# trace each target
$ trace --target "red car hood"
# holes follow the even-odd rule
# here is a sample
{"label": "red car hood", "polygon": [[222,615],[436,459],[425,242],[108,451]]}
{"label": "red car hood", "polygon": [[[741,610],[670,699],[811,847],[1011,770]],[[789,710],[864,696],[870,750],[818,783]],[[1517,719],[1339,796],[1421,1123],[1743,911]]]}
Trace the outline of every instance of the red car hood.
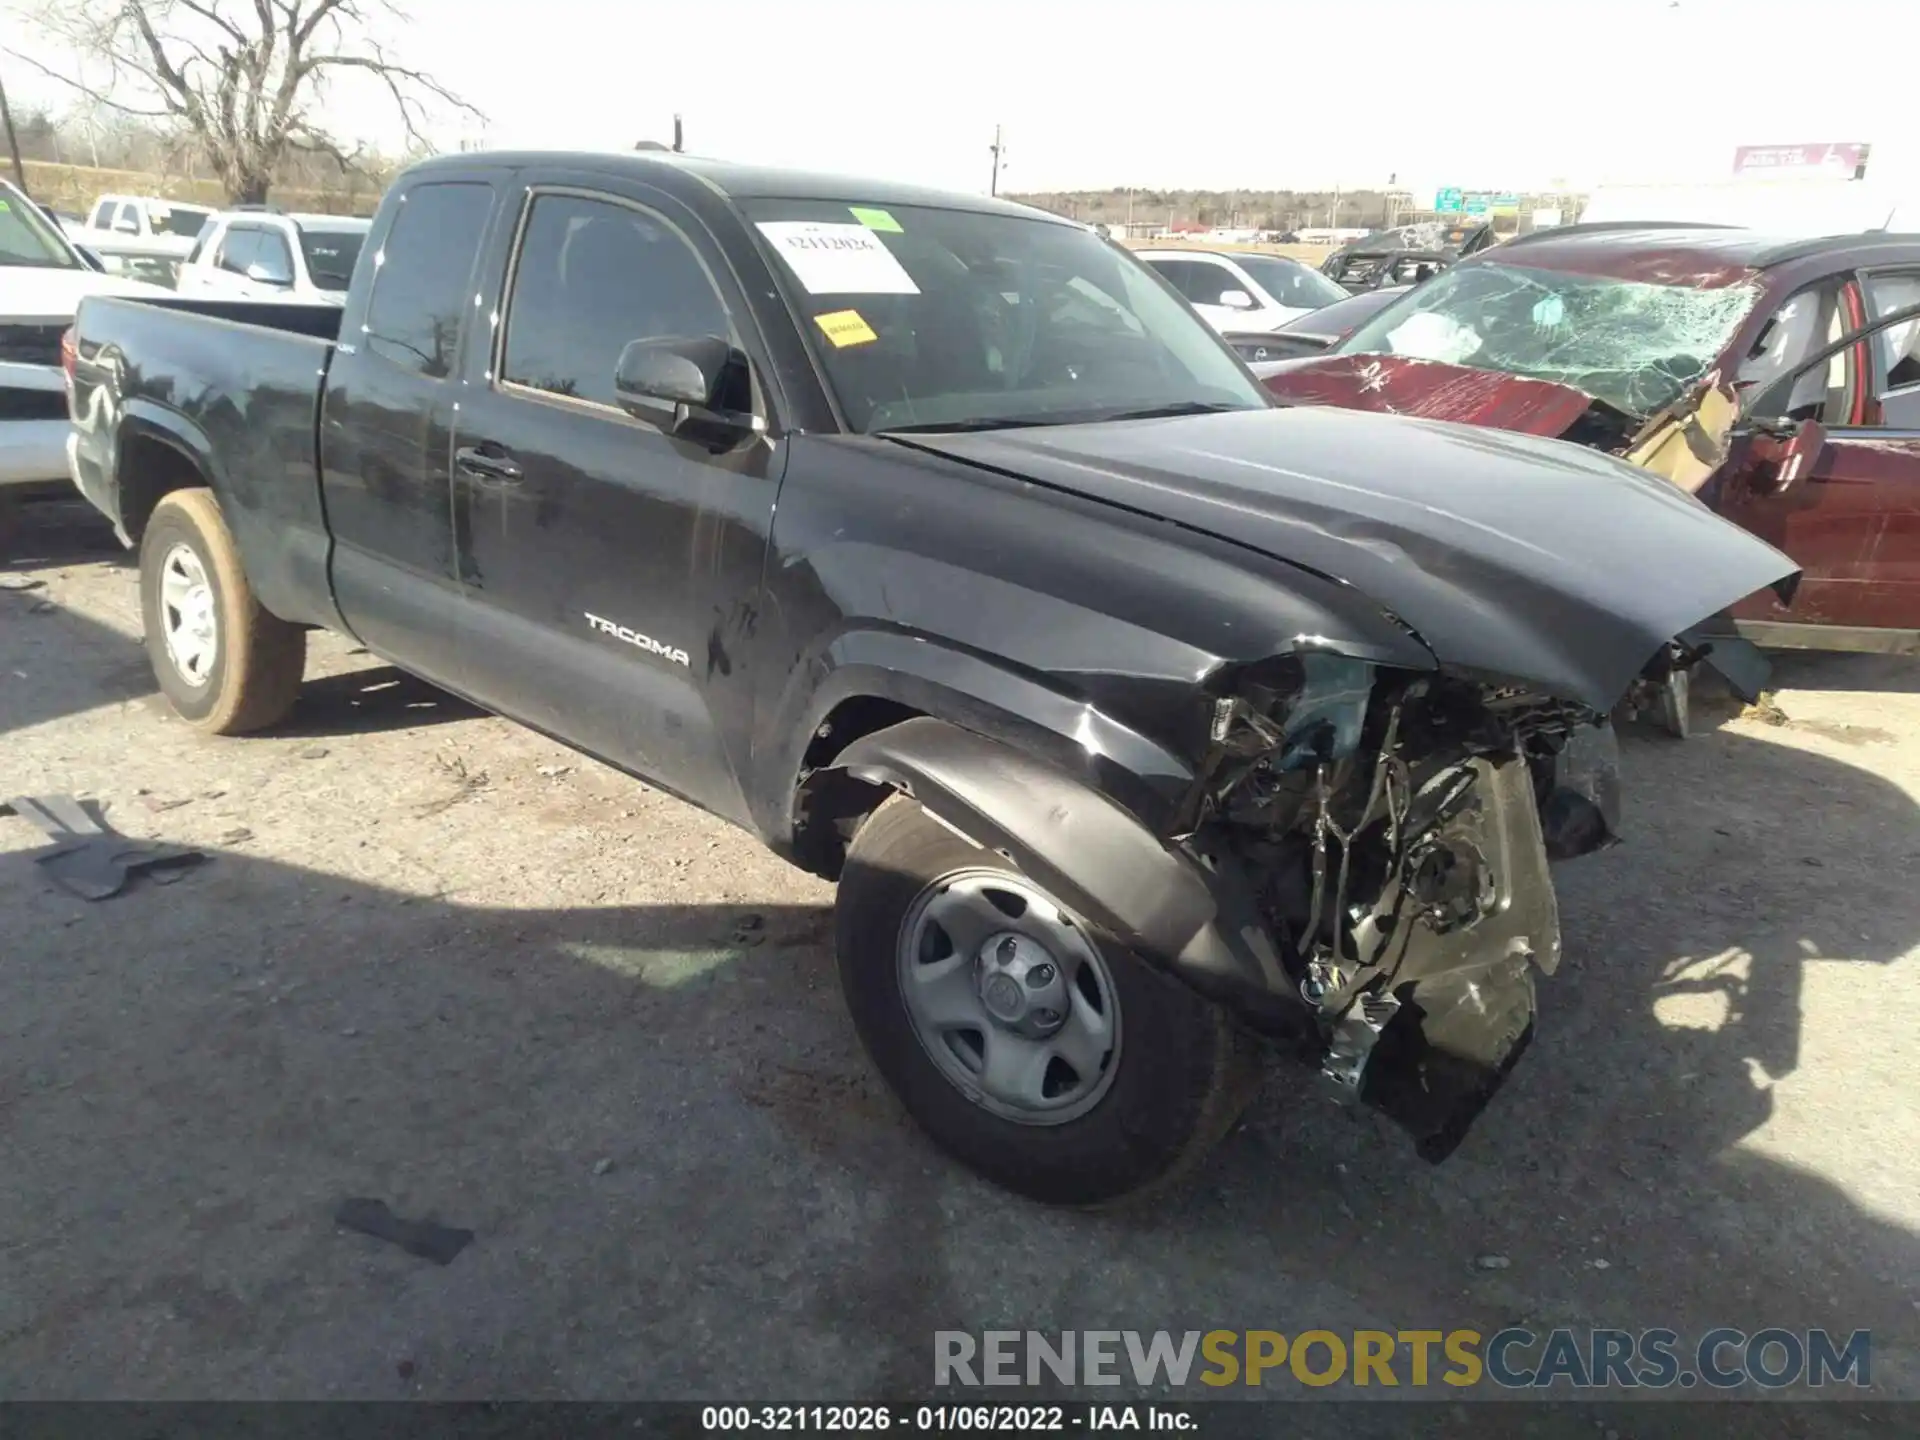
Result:
{"label": "red car hood", "polygon": [[1269,363],[1258,368],[1268,390],[1287,402],[1397,414],[1506,430],[1552,438],[1563,434],[1594,402],[1588,394],[1568,386],[1501,373],[1386,354],[1340,354]]}

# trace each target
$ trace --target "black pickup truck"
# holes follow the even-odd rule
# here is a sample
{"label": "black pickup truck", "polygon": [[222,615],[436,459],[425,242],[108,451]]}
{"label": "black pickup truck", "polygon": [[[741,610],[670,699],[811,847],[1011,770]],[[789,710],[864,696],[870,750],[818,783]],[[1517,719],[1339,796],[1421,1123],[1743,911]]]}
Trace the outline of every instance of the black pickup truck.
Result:
{"label": "black pickup truck", "polygon": [[743,825],[796,864],[839,880],[837,960],[854,1021],[879,1070],[937,1141],[1002,1184],[1053,1202],[1098,1203],[1165,1178],[1206,1151],[1250,1093],[1262,1039],[1403,1124],[1436,1160],[1455,1145],[1533,1033],[1533,968],[1551,972],[1561,951],[1549,864],[1612,838],[1609,710],[1635,680],[1699,658],[1674,637],[1733,600],[1793,577],[1791,563],[1658,479],[1608,457],[1528,437],[1324,409],[1277,407],[1236,356],[1151,272],[1082,226],[997,201],[656,155],[493,154],[438,158],[409,169],[382,205],[342,309],[87,299],[69,347],[76,483],[138,549],[149,654],[178,713],[215,734],[270,727],[295,704],[309,628],[347,632],[379,656]]}

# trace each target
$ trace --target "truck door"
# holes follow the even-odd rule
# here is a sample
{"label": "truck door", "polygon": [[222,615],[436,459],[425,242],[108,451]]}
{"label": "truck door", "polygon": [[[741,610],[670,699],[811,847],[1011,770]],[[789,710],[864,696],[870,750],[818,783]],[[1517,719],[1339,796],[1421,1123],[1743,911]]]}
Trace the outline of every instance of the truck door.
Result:
{"label": "truck door", "polygon": [[1803,473],[1786,474],[1777,467],[1750,464],[1734,477],[1718,509],[1768,540],[1803,566],[1804,579],[1790,609],[1767,596],[1752,597],[1733,611],[1747,632],[1763,642],[1909,651],[1920,645],[1920,343],[1920,319],[1880,318],[1911,311],[1920,298],[1920,274],[1886,273],[1839,286],[1831,323],[1817,332],[1833,339],[1814,359],[1755,398],[1756,406],[1789,421],[1815,421],[1824,428],[1823,443],[1811,448]]}
{"label": "truck door", "polygon": [[488,268],[503,277],[501,314],[490,356],[469,355],[474,382],[457,416],[453,456],[453,500],[462,579],[468,591],[462,661],[474,698],[735,819],[747,817],[732,758],[747,741],[750,708],[728,652],[737,611],[757,593],[782,451],[764,436],[734,448],[714,450],[622,409],[614,390],[615,365],[636,340],[716,337],[746,352],[747,308],[709,235],[680,203],[645,186],[584,175],[577,183],[533,183],[521,195],[517,228]]}
{"label": "truck door", "polygon": [[414,184],[390,207],[387,231],[368,236],[376,259],[343,315],[340,344],[330,368],[320,427],[321,473],[332,547],[330,574],[337,605],[351,632],[381,657],[454,689],[463,688],[456,660],[456,613],[460,599],[448,495],[448,458],[464,317],[475,314],[474,270],[494,206],[496,190],[485,179],[434,180]]}

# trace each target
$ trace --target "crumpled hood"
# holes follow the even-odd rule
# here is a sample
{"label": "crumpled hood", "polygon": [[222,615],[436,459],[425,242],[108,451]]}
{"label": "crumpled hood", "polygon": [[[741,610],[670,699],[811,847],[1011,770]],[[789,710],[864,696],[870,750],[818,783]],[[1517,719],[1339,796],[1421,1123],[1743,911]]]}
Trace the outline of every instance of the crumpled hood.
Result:
{"label": "crumpled hood", "polygon": [[1743,597],[1798,575],[1794,562],[1667,483],[1619,460],[1572,446],[1453,424],[1303,407],[1088,425],[903,437],[900,443],[1174,521],[1345,582],[1410,625],[1442,664],[1520,681],[1609,712],[1662,645]]}
{"label": "crumpled hood", "polygon": [[1337,354],[1262,364],[1256,371],[1266,388],[1286,402],[1414,416],[1552,437],[1561,435],[1595,402],[1585,392],[1556,383],[1445,363],[1384,354]]}

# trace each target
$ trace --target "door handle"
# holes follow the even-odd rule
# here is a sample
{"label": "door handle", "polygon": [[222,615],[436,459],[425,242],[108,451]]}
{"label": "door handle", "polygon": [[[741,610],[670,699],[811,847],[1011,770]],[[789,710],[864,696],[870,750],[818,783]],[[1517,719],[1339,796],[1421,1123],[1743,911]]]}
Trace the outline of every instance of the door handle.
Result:
{"label": "door handle", "polygon": [[524,472],[521,466],[494,445],[462,447],[455,452],[455,465],[461,472],[484,483],[515,484],[523,480]]}

